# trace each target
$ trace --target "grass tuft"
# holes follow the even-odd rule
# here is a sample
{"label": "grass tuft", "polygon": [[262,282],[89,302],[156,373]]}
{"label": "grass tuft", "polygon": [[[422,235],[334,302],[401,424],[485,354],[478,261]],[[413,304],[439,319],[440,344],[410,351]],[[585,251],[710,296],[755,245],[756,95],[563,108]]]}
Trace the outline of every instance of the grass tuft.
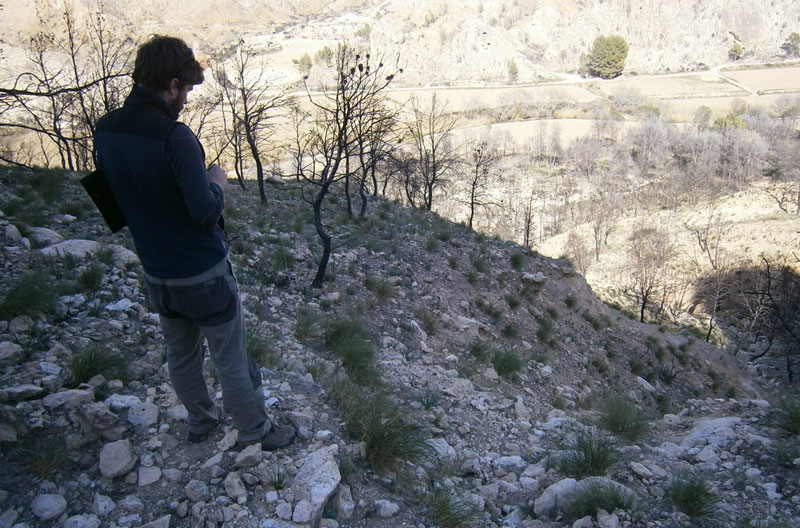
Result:
{"label": "grass tuft", "polygon": [[0,305],[0,319],[9,320],[22,315],[32,315],[39,313],[51,314],[56,295],[46,270],[36,270],[22,277],[8,292]]}
{"label": "grass tuft", "polygon": [[481,340],[477,340],[470,343],[469,348],[470,353],[479,361],[485,361],[489,358],[491,350],[489,344]]}
{"label": "grass tuft", "polygon": [[563,447],[562,452],[558,455],[557,462],[558,469],[567,476],[575,478],[582,478],[590,476],[604,476],[610,467],[619,460],[620,454],[613,439],[609,436],[599,431],[581,431],[570,437]]}
{"label": "grass tuft", "polygon": [[58,432],[40,430],[36,432],[32,431],[26,436],[21,438],[16,447],[12,450],[15,458],[25,467],[30,474],[43,479],[47,479],[57,473],[64,472],[70,469],[72,464],[67,455],[64,445],[64,440]]}
{"label": "grass tuft", "polygon": [[363,385],[373,384],[377,382],[379,374],[374,364],[374,349],[369,339],[369,334],[360,322],[348,319],[341,319],[331,322],[325,332],[325,343],[328,348],[341,359],[345,369],[356,382]]}
{"label": "grass tuft", "polygon": [[387,300],[393,296],[394,290],[390,283],[386,281],[380,280],[370,276],[366,276],[364,283],[365,287],[370,291],[374,293],[377,298],[381,301]]}
{"label": "grass tuft", "polygon": [[334,383],[332,390],[333,396],[342,411],[348,431],[364,442],[367,462],[374,467],[380,469],[390,469],[396,467],[399,461],[417,462],[431,456],[431,447],[427,442],[429,434],[426,428],[408,419],[406,410],[399,405],[385,392],[362,387],[343,377]]}
{"label": "grass tuft", "polygon": [[630,510],[636,505],[635,497],[621,486],[608,482],[594,482],[588,481],[580,484],[573,493],[564,509],[564,514],[566,518],[572,521],[588,516],[595,516],[600,509],[611,512],[617,509]]}
{"label": "grass tuft", "polygon": [[516,373],[522,369],[522,361],[514,351],[499,351],[495,353],[492,361],[495,371],[500,375],[507,378],[512,379],[515,377]]}
{"label": "grass tuft", "polygon": [[418,307],[414,309],[414,315],[419,319],[428,335],[432,336],[436,334],[438,327],[438,320],[433,312],[429,309],[425,307]]}
{"label": "grass tuft", "polygon": [[780,401],[775,412],[776,421],[779,426],[787,431],[796,435],[800,435],[800,397],[787,397]]}
{"label": "grass tuft", "polygon": [[101,374],[107,379],[114,379],[127,380],[130,376],[128,361],[122,353],[106,348],[103,344],[96,343],[83,350],[73,353],[70,359],[68,367],[70,374],[69,385],[75,386],[87,382],[96,375]]}
{"label": "grass tuft", "polygon": [[518,271],[522,269],[525,261],[525,255],[522,253],[515,253],[510,256],[510,261],[513,268]]}
{"label": "grass tuft", "polygon": [[251,357],[255,360],[258,365],[271,368],[276,366],[278,362],[278,354],[271,343],[263,336],[254,332],[247,333],[247,350]]}
{"label": "grass tuft", "polygon": [[634,442],[642,438],[649,428],[649,418],[638,410],[635,405],[628,400],[620,396],[613,396],[606,399],[603,403],[601,410],[601,416],[599,422],[600,427],[630,441]]}
{"label": "grass tuft", "polygon": [[444,489],[440,489],[434,493],[429,505],[429,516],[432,522],[441,528],[471,528],[479,526],[480,517],[478,510],[466,503],[453,493]]}
{"label": "grass tuft", "polygon": [[93,291],[97,291],[101,286],[104,273],[104,267],[96,263],[93,263],[81,271],[76,280],[78,285],[84,290]]}
{"label": "grass tuft", "polygon": [[691,517],[701,517],[709,515],[714,512],[715,507],[719,500],[712,490],[710,485],[704,477],[697,475],[691,475],[675,479],[667,490],[666,498],[669,502],[677,507],[683,512]]}

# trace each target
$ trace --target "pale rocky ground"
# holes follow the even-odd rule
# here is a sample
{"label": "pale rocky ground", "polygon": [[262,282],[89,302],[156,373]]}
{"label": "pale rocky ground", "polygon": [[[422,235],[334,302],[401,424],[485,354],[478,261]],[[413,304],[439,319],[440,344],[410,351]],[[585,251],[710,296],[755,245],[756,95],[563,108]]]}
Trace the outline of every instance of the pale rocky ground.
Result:
{"label": "pale rocky ground", "polygon": [[[345,241],[334,254],[335,278],[320,294],[308,291],[317,245],[308,227],[291,228],[304,207],[283,190],[272,189],[266,213],[255,205],[255,196],[230,187],[228,221],[250,332],[264,335],[276,354],[263,373],[270,415],[297,425],[301,437],[292,447],[272,454],[250,450],[238,455],[230,450],[236,434],[227,426],[201,445],[187,444],[183,410],[170,388],[157,321],[142,291],[141,269],[129,251],[127,234],[109,236],[95,211],[78,220],[38,201],[30,206],[43,214],[37,227],[0,213],[2,291],[8,291],[24,272],[48,261],[64,280],[93,263],[103,267],[101,288],[64,291],[52,316],[21,317],[0,323],[3,372],[0,383],[0,430],[3,445],[0,485],[0,527],[163,527],[206,526],[297,527],[308,525],[354,527],[432,526],[424,502],[396,473],[372,470],[361,461],[362,445],[345,431],[322,372],[338,364],[317,337],[299,339],[294,329],[300,312],[327,318],[360,315],[369,326],[385,386],[427,429],[444,468],[435,485],[454,490],[480,513],[478,527],[606,527],[749,526],[748,521],[788,521],[800,516],[799,459],[780,466],[777,449],[797,441],[774,426],[762,379],[736,364],[729,355],[696,339],[634,322],[599,302],[566,262],[530,254],[518,270],[510,264],[512,254],[525,252],[517,246],[481,236],[428,214],[382,202],[372,205],[373,222],[363,245]],[[618,439],[624,456],[605,476],[636,495],[639,508],[566,522],[558,512],[579,485],[551,466],[565,438],[596,423],[599,403],[609,393],[621,394],[653,418],[645,438],[634,443]],[[125,354],[133,368],[133,378],[125,382],[99,376],[76,388],[67,387],[69,358],[96,341]],[[706,475],[721,501],[709,520],[690,520],[662,498],[671,481],[691,470]],[[648,381],[633,374],[627,362],[635,357],[655,370],[662,362],[644,342],[648,337],[689,356],[689,367],[669,385],[647,373]],[[28,444],[54,437],[70,464],[42,478],[31,475],[20,453]],[[525,364],[515,381],[499,377],[489,362],[472,357],[467,347],[478,337],[497,349],[517,350]],[[74,176],[68,175],[60,203],[86,203]],[[279,248],[287,248],[297,261],[283,272],[274,270],[269,257]],[[92,245],[88,240],[117,246],[113,264],[103,264]],[[391,297],[382,301],[364,286],[368,278],[391,285]],[[0,203],[27,192],[6,176]],[[437,320],[436,332],[425,332],[418,308],[428,308]],[[554,332],[546,345],[537,334],[543,319],[551,320]],[[276,491],[274,475],[286,472],[286,487]],[[357,223],[338,230],[363,237]],[[508,294],[523,300],[516,310],[505,300]],[[503,332],[508,324],[516,325],[517,336]],[[475,271],[478,259],[487,271]],[[76,254],[74,264],[62,254]]]}

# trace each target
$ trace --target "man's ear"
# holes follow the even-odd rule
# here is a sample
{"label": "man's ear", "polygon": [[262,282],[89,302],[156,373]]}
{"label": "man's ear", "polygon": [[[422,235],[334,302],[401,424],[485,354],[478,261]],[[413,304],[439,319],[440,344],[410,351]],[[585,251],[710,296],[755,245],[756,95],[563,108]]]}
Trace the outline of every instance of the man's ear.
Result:
{"label": "man's ear", "polygon": [[174,78],[170,80],[169,84],[168,91],[171,96],[173,96],[177,95],[180,91],[180,83],[178,79]]}

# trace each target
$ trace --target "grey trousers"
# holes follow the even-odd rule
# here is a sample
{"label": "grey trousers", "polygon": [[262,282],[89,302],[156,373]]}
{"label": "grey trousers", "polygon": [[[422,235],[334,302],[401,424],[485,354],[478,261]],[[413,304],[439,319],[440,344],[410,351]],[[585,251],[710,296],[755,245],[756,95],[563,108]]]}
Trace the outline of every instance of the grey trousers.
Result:
{"label": "grey trousers", "polygon": [[174,279],[163,279],[144,274],[151,300],[159,314],[162,330],[167,346],[167,361],[173,388],[188,412],[190,432],[200,434],[210,431],[217,426],[218,419],[214,404],[208,393],[202,370],[204,352],[203,341],[207,341],[210,354],[218,372],[223,394],[223,407],[232,417],[242,442],[259,440],[271,426],[266,414],[259,367],[246,350],[245,326],[237,284],[230,262],[225,259],[209,270],[193,277]]}

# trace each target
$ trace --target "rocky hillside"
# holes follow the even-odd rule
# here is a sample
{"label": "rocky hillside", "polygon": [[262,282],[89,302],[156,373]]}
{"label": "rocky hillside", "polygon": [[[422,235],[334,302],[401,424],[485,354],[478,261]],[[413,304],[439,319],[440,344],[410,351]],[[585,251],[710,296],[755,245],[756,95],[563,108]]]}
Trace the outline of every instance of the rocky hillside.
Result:
{"label": "rocky hillside", "polygon": [[[140,271],[127,234],[110,235],[77,183],[78,175],[3,169],[0,191],[0,366],[0,526],[131,527],[245,526],[250,527],[332,527],[461,526],[566,527],[789,526],[800,514],[798,409],[780,405],[724,353],[679,330],[639,324],[598,301],[566,262],[546,258],[424,213],[381,200],[372,203],[366,220],[348,220],[339,195],[326,214],[336,238],[333,260],[322,292],[309,289],[319,249],[307,206],[296,189],[274,184],[266,207],[257,204],[256,193],[229,187],[227,228],[247,314],[250,352],[261,363],[270,415],[298,427],[299,440],[288,449],[268,454],[255,447],[234,453],[235,431],[228,424],[201,444],[187,444],[186,414],[170,387],[157,319],[144,294]],[[209,363],[207,382],[222,405],[213,365]]]}
{"label": "rocky hillside", "polygon": [[[177,9],[165,1],[141,2],[122,0],[105,3],[104,8],[111,26],[129,32],[137,43],[151,33],[175,33],[187,39],[195,47],[208,55],[241,39],[264,49],[271,57],[273,67],[284,72],[276,81],[290,83],[300,79],[301,73],[291,62],[344,39],[367,44],[393,58],[399,54],[405,73],[396,82],[410,86],[477,83],[498,84],[535,81],[578,69],[580,55],[587,52],[598,35],[620,34],[631,44],[626,71],[644,73],[693,70],[727,63],[729,49],[738,42],[744,50],[743,60],[769,61],[782,57],[780,46],[792,32],[800,31],[800,4],[791,0],[726,2],[722,0],[630,1],[543,0],[538,2],[469,0],[456,5],[445,0],[392,2],[372,0],[299,1],[249,0],[199,0],[192,3],[192,9]],[[26,45],[30,32],[38,27],[37,12],[22,0],[5,1],[0,30],[8,58],[23,58],[16,46]],[[59,2],[49,0],[37,2],[40,12],[47,13],[46,20],[55,21]],[[91,3],[76,3],[79,11]]]}

